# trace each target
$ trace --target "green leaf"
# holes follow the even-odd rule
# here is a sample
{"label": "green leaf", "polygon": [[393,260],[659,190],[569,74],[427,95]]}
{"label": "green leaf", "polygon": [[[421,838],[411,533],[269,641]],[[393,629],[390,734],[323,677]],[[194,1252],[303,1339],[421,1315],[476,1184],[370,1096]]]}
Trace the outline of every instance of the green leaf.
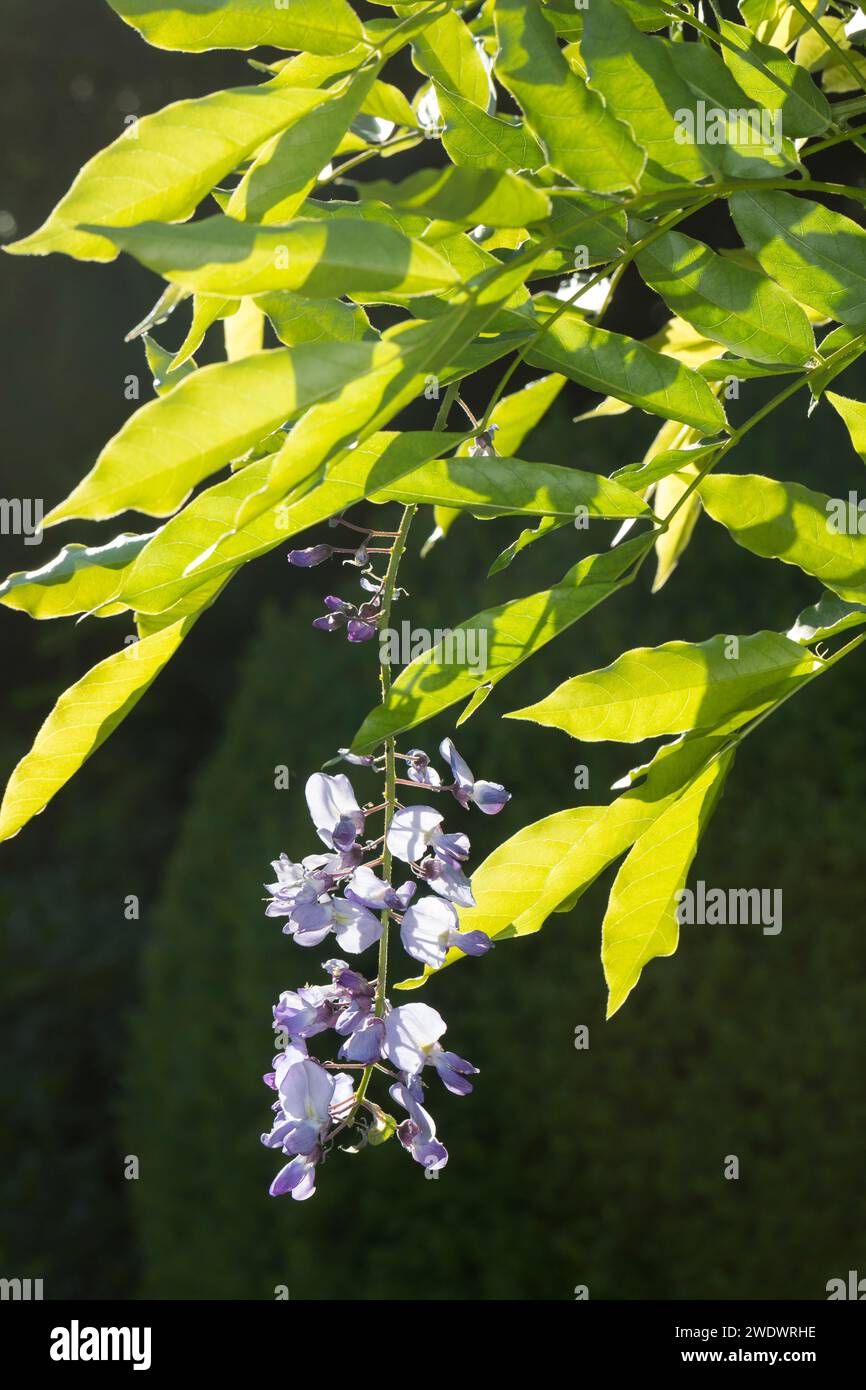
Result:
{"label": "green leaf", "polygon": [[496,75],[521,105],[529,128],[540,142],[551,165],[583,189],[596,192],[614,192],[636,188],[647,156],[635,142],[627,126],[607,109],[601,97],[590,89],[570,68],[557,43],[556,36],[536,0],[495,0],[494,15],[499,50],[496,61]]}
{"label": "green leaf", "polygon": [[[498,847],[472,874],[472,889],[477,905],[475,909],[460,909],[460,931],[482,930],[494,941],[524,934],[518,926],[522,915],[530,913],[539,900],[545,896],[545,889],[563,857],[591,825],[603,808],[585,807],[561,811],[525,827]],[[401,990],[417,988],[438,971],[427,966],[421,976],[400,981],[394,987]],[[446,959],[446,966],[464,958],[464,952],[452,947]],[[531,927],[531,931],[538,931],[543,923],[536,920]]]}
{"label": "green leaf", "polygon": [[88,161],[41,228],[32,234],[3,248],[13,254],[46,254],[59,251],[83,260],[111,261],[117,254],[116,243],[92,230],[92,224],[126,226],[152,219],[178,222],[190,216],[206,193],[266,140],[324,100],[323,93],[269,85],[220,91],[204,98],[176,103],[133,124],[112,144]]}
{"label": "green leaf", "polygon": [[866,624],[866,604],[848,603],[834,594],[825,592],[817,604],[801,612],[787,635],[791,640],[804,645],[809,645],[836,635],[845,630]]}
{"label": "green leaf", "polygon": [[[706,512],[727,529],[737,543],[753,553],[798,567],[844,598],[858,602],[866,597],[866,535],[836,529],[837,525],[851,530],[850,499],[833,499],[793,482],[782,482],[756,475],[710,475],[699,487]],[[854,528],[863,514],[855,509]]]}
{"label": "green leaf", "polygon": [[518,124],[490,115],[480,107],[442,86],[436,85],[436,93],[444,126],[442,141],[444,148],[455,165],[478,170],[537,170],[544,162],[545,156],[539,144],[522,122]]}
{"label": "green leaf", "polygon": [[[452,12],[436,18],[412,36],[412,54],[415,67],[426,76],[478,106],[487,108],[490,86],[485,68],[468,27],[460,16]],[[406,18],[413,12],[410,6],[394,5],[396,15]]]}
{"label": "green leaf", "polygon": [[193,373],[168,394],[142,406],[104,448],[90,473],[45,519],[46,526],[77,517],[96,520],[112,517],[130,508],[163,517],[175,511],[199,482],[244,452],[299,410],[362,375],[370,361],[374,343],[308,343],[297,348],[266,351],[234,362],[213,364]]}
{"label": "green leaf", "polygon": [[130,228],[99,228],[116,245],[171,282],[208,294],[239,297],[286,289],[317,298],[390,289],[404,296],[425,294],[458,284],[456,274],[434,249],[382,223],[340,218],[327,221],[302,218],[282,227],[263,227],[220,215],[180,226],[149,221]]}
{"label": "green leaf", "polygon": [[730,200],[732,216],[743,241],[766,272],[799,301],[860,332],[866,330],[866,232],[851,220],[808,199],[782,192],[752,190],[735,192]]}
{"label": "green leaf", "polygon": [[[611,396],[666,419],[675,419],[711,435],[726,427],[724,410],[709,387],[697,373],[672,357],[656,352],[645,344],[620,334],[593,327],[577,311],[566,311],[553,323],[539,342],[527,354],[527,361],[545,370],[558,372],[603,395]],[[512,314],[511,321],[517,321],[522,315]]]}
{"label": "green leaf", "polygon": [[112,9],[127,23],[139,31],[149,43],[159,48],[192,52],[232,48],[248,49],[264,45],[306,51],[313,54],[340,54],[359,44],[363,38],[362,24],[347,0],[293,0],[278,6],[271,0],[173,0],[167,5],[164,0],[109,0]]}
{"label": "green leaf", "polygon": [[256,301],[270,321],[277,336],[284,345],[293,347],[305,342],[354,341],[374,335],[367,315],[359,305],[349,304],[337,299],[312,299],[287,291],[276,291],[257,297]]}
{"label": "green leaf", "polygon": [[652,454],[647,460],[629,465],[613,472],[611,478],[631,490],[640,493],[651,484],[683,471],[690,465],[705,463],[707,459],[721,447],[718,443],[705,445],[667,449]]}
{"label": "green leaf", "polygon": [[498,456],[435,460],[371,496],[373,502],[399,501],[405,504],[439,505],[457,507],[479,517],[515,514],[574,518],[578,508],[586,507],[587,515],[612,518],[650,516],[649,508],[629,490],[602,476],[559,465],[525,462],[520,459]]}
{"label": "green leaf", "polygon": [[715,726],[741,708],[751,705],[769,691],[780,693],[816,670],[816,660],[778,633],[762,632],[733,639],[720,634],[699,645],[675,641],[655,648],[640,648],[623,654],[608,667],[568,679],[542,701],[504,716],[556,727],[583,741],[637,742],[649,738]]}
{"label": "green leaf", "polygon": [[[236,299],[220,298],[215,296],[195,295],[192,299],[193,310],[191,323],[187,334],[174,357],[172,370],[177,370],[188,361],[201,345],[210,327],[219,320],[227,317],[237,311],[240,301]],[[189,291],[181,291],[184,295],[188,295]],[[175,291],[179,287],[169,287]]]}
{"label": "green leaf", "polygon": [[697,475],[695,464],[691,460],[675,473],[668,475],[657,483],[654,493],[654,505],[660,517],[665,518],[671,515],[675,507],[679,508],[666,527],[658,536],[655,543],[657,565],[652,587],[653,594],[658,593],[672,576],[689,544],[700,516],[701,508],[700,496],[696,490],[691,492],[686,499],[682,500]]}
{"label": "green leaf", "polygon": [[175,364],[175,354],[163,348],[150,335],[144,335],[143,340],[147,363],[153,377],[154,390],[159,395],[164,395],[197,369],[196,363],[187,357],[181,364]]}
{"label": "green leaf", "polygon": [[617,874],[612,888],[602,931],[602,960],[609,993],[607,1013],[608,1019],[619,1009],[636,984],[645,965],[656,957],[672,955],[678,943],[677,895],[683,887],[704,830],[721,794],[734,755],[731,751],[711,763],[637,841]]}
{"label": "green leaf", "polygon": [[9,839],[42,810],[132,709],[180,645],[192,623],[180,622],[160,633],[125,647],[100,663],[62,695],[37,734],[32,747],[11,774],[0,809],[0,840]]}
{"label": "green leaf", "polygon": [[[671,43],[668,50],[675,69],[693,94],[696,123],[691,135],[698,144],[703,138],[714,151],[713,161],[718,173],[726,177],[759,179],[772,177],[797,166],[796,148],[784,135],[778,113],[754,107],[732,76],[717,52],[704,43]],[[717,134],[715,116],[720,112],[725,114],[722,143],[712,144]]]}
{"label": "green leaf", "polygon": [[866,403],[851,399],[828,391],[825,396],[843,420],[849,432],[853,446],[863,461],[866,462]]}
{"label": "green leaf", "polygon": [[591,0],[586,9],[580,51],[592,84],[619,118],[627,122],[634,136],[647,152],[647,165],[640,185],[648,189],[673,183],[698,181],[716,166],[714,148],[681,141],[676,113],[695,109],[695,97],[675,70],[669,45],[639,32],[623,8],[609,0]]}
{"label": "green leaf", "polygon": [[327,478],[316,486],[302,489],[277,510],[271,509],[238,529],[234,524],[240,505],[267,482],[272,464],[269,459],[252,464],[197,496],[183,511],[169,521],[143,551],[123,587],[123,599],[138,612],[154,615],[169,609],[193,590],[227,575],[247,561],[287,542],[288,538],[340,512],[453,447],[461,436],[429,431],[383,432],[360,444],[334,465]]}
{"label": "green leaf", "polygon": [[66,546],[48,563],[37,570],[16,573],[0,584],[0,603],[27,613],[38,620],[95,612],[97,617],[107,617],[126,610],[127,604],[114,601],[125,576],[130,572],[134,561],[152,536],[123,533],[104,545],[92,547],[74,543]]}
{"label": "green leaf", "polygon": [[722,59],[741,88],[758,106],[773,110],[780,110],[785,134],[794,138],[820,135],[832,121],[831,105],[804,68],[790,61],[778,48],[761,42],[745,27],[720,18],[719,29],[721,36],[730,42],[721,47]]}
{"label": "green leaf", "polygon": [[516,174],[495,169],[477,170],[452,167],[446,169],[421,169],[398,184],[376,181],[361,186],[363,193],[388,205],[471,227],[478,225],[522,228],[549,217],[552,205],[547,195]]}
{"label": "green leaf", "polygon": [[670,231],[655,240],[634,258],[640,274],[673,310],[702,333],[742,356],[759,362],[804,365],[815,356],[813,331],[802,308],[782,289],[763,274],[745,268],[682,233]]}
{"label": "green leaf", "polygon": [[[602,872],[654,824],[727,741],[730,727],[702,736],[689,735],[661,748],[649,765],[638,769],[622,783],[629,788],[608,806],[590,806],[563,811],[525,828],[496,848],[471,877],[476,909],[459,909],[461,931],[480,927],[498,942],[536,933],[553,913],[568,912]],[[434,972],[426,968],[423,976],[399,983],[395,988],[415,988]],[[462,952],[452,948],[445,962],[446,966],[464,958]]]}
{"label": "green leaf", "polygon": [[[372,751],[385,738],[413,728],[484,686],[492,686],[627,582],[630,569],[652,541],[647,535],[601,555],[593,555],[575,565],[556,587],[481,612],[461,623],[443,641],[416,658],[397,675],[385,702],[367,716],[352,745],[354,752]],[[468,660],[474,651],[484,657],[482,661]]]}
{"label": "green leaf", "polygon": [[373,65],[354,74],[347,80],[344,91],[323,91],[320,104],[303,115],[265,145],[236,186],[227,205],[227,214],[240,220],[270,225],[287,223],[292,219],[317,181],[319,175],[331,159],[374,85],[380,65]]}

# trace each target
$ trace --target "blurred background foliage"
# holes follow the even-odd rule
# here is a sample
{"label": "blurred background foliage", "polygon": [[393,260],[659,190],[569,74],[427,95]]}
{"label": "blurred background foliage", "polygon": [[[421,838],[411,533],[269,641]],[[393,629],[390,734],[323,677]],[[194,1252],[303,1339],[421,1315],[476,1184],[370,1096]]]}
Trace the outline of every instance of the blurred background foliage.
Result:
{"label": "blurred background foliage", "polygon": [[[452,1161],[434,1183],[394,1144],[327,1162],[315,1199],[304,1205],[267,1198],[275,1158],[257,1144],[267,1121],[271,1006],[280,990],[317,977],[319,952],[302,955],[263,917],[262,882],[280,849],[297,857],[316,848],[303,803],[303,780],[348,739],[375,696],[374,654],[309,627],[335,574],[291,572],[275,553],[236,578],[129,720],[42,817],[2,851],[0,1273],[44,1278],[47,1297],[270,1298],[281,1284],[297,1299],[569,1299],[579,1283],[595,1298],[824,1298],[826,1280],[863,1264],[864,1015],[863,822],[866,761],[859,657],[791,702],[744,747],[692,874],[718,886],[782,887],[785,929],[775,938],[748,927],[685,928],[677,956],[653,964],[623,1011],[606,1025],[598,938],[610,876],[539,934],[447,971],[424,995],[449,1019],[448,1044],[482,1068],[471,1099],[437,1095],[434,1109]],[[503,724],[500,716],[633,645],[787,626],[817,592],[802,574],[749,557],[705,518],[671,583],[651,600],[648,574],[513,676],[459,733],[458,744],[478,774],[506,782],[515,797],[497,820],[449,818],[473,837],[473,863],[520,826],[567,804],[595,803],[644,750],[576,744],[552,730]],[[122,338],[156,298],[154,278],[124,259],[109,270],[56,258],[2,263],[5,445],[0,494],[62,497],[133,408],[123,391],[129,372],[150,392],[141,347]],[[85,158],[115,137],[125,114],[248,79],[242,56],[190,57],[149,51],[101,2],[1,0],[6,44],[0,210],[6,235],[35,227]],[[419,518],[405,569],[405,607],[417,627],[452,624],[489,603],[551,584],[588,546],[579,533],[559,532],[486,585],[486,568],[518,526],[461,522],[425,562],[417,555],[429,518]],[[4,679],[0,763],[4,780],[58,693],[127,636],[128,618],[54,626],[0,608]],[[838,417],[797,398],[735,454],[735,468],[801,480],[840,496],[863,481]],[[591,398],[570,387],[521,453],[605,472],[639,457],[656,428],[640,414],[573,425]],[[656,329],[663,313],[629,278],[611,325],[642,336]],[[1,536],[3,573],[45,562],[62,542],[97,534],[77,525],[33,548]],[[821,176],[858,177],[835,150]],[[417,740],[430,749],[452,725],[441,719]],[[756,382],[730,412],[751,411],[762,397]],[[575,765],[590,766],[590,791],[574,791]],[[840,389],[861,397],[866,382],[853,370]],[[722,1177],[729,1154],[740,1157],[740,1181]],[[159,331],[170,348],[184,331],[179,321]],[[274,788],[278,765],[292,769],[289,790]],[[574,1049],[577,1026],[589,1026],[589,1051]],[[420,402],[411,423],[429,426],[431,406]],[[123,1177],[129,1154],[139,1157],[139,1180]],[[608,543],[610,528],[593,529],[592,548]],[[139,897],[139,919],[125,915],[129,894]]]}

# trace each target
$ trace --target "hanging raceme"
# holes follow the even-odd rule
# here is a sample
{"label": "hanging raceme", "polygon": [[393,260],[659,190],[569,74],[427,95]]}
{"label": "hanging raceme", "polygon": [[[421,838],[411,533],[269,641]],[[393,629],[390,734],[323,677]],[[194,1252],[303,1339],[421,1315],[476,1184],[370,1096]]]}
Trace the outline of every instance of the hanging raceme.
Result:
{"label": "hanging raceme", "polygon": [[[678,900],[709,822],[746,738],[866,638],[866,523],[835,458],[817,458],[811,484],[739,470],[736,450],[773,432],[782,404],[833,417],[841,446],[866,459],[866,402],[853,370],[866,349],[866,237],[861,168],[844,184],[823,179],[825,149],[856,165],[866,147],[863,29],[846,29],[850,0],[832,0],[822,11],[742,0],[738,22],[666,0],[497,0],[383,5],[364,22],[349,0],[232,0],[108,0],[116,15],[156,49],[238,49],[238,85],[143,116],[86,164],[41,227],[5,250],[104,261],[128,254],[154,274],[154,310],[136,327],[155,388],[39,526],[112,521],[99,543],[64,534],[54,557],[0,583],[0,602],[38,619],[124,617],[137,629],[60,698],[10,779],[0,813],[2,840],[36,817],[120,723],[228,583],[257,558],[282,546],[292,569],[340,565],[313,626],[357,647],[357,720],[333,750],[352,772],[306,768],[306,799],[321,848],[262,846],[263,863],[275,853],[266,916],[305,949],[337,939],[316,983],[284,989],[274,1010],[273,1124],[262,1140],[284,1159],[270,1191],[307,1198],[337,1138],[352,1150],[396,1136],[421,1166],[438,1173],[448,1156],[427,1104],[430,1077],[466,1096],[478,1068],[444,1047],[445,1019],[425,1002],[391,1005],[391,989],[417,989],[442,968],[560,920],[559,930],[594,930],[574,908],[589,885],[616,865],[601,937],[609,1015],[620,1008],[649,962],[678,947]],[[546,695],[521,704],[519,669],[531,659],[542,672],[549,644],[633,584],[658,605],[687,574],[691,537],[712,532],[706,512],[735,566],[743,552],[783,563],[796,591],[774,630],[749,631],[748,615],[730,613],[733,633],[628,649],[598,671],[575,670]],[[459,706],[454,723],[510,715],[580,743],[659,741],[606,803],[573,805],[521,826],[521,788],[477,778],[447,734],[437,764],[413,742],[417,728]],[[417,628],[400,573],[419,509],[430,509],[424,562],[431,577],[481,524],[506,529],[476,614],[445,613],[433,636]],[[514,597],[498,577],[526,548],[574,533],[573,561],[551,587]],[[539,460],[531,432],[567,400],[577,411],[570,457]],[[508,822],[500,846],[472,873],[462,816],[470,810]],[[617,415],[647,417],[640,459],[618,445]],[[588,429],[605,430],[607,469],[585,467],[580,444]],[[317,1036],[336,1032],[336,1057],[319,1061]],[[401,981],[390,957],[400,944],[414,974]],[[658,569],[652,599],[644,563],[654,551]],[[377,954],[363,973],[341,957]],[[328,681],[329,648],[322,636],[321,680]]]}

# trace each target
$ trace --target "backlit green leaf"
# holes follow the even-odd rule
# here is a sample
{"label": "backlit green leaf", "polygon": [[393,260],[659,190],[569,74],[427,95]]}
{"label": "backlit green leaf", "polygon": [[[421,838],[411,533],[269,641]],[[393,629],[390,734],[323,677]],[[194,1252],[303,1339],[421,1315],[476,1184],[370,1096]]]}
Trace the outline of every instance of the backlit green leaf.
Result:
{"label": "backlit green leaf", "polygon": [[273,0],[171,0],[170,5],[163,0],[109,0],[112,9],[155,47],[193,52],[225,48],[247,49],[263,45],[307,51],[312,54],[340,54],[356,46],[363,38],[362,26],[348,0],[294,0],[278,6]]}
{"label": "backlit green leaf", "polygon": [[665,300],[669,307],[701,332],[744,357],[761,362],[804,365],[815,355],[814,335],[804,311],[784,290],[759,272],[749,270],[682,233],[671,231],[656,239],[634,258],[642,277]]}
{"label": "backlit green leaf", "polygon": [[0,841],[13,837],[32,817],[37,816],[132,709],[180,645],[191,623],[180,622],[160,633],[128,645],[99,664],[62,695],[37,734],[32,747],[11,774],[0,808]]}
{"label": "backlit green leaf", "polygon": [[[371,751],[386,737],[411,729],[482,687],[495,685],[515,668],[610,595],[625,581],[635,561],[645,552],[651,537],[641,537],[604,554],[591,556],[575,565],[556,587],[481,612],[454,627],[441,642],[413,660],[397,677],[385,702],[367,716],[352,745],[355,751]],[[474,660],[472,653],[483,654],[483,662]]]}
{"label": "backlit green leaf", "polygon": [[458,283],[456,275],[436,250],[384,224],[342,219],[327,221],[301,219],[281,227],[262,227],[221,215],[180,226],[148,221],[125,229],[101,228],[116,245],[171,282],[212,295],[233,296],[254,295],[275,290],[289,290],[320,298],[390,289],[403,296],[426,294]]}
{"label": "backlit green leaf", "polygon": [[213,364],[192,374],[166,395],[141,406],[103,450],[93,468],[65,501],[54,508],[45,519],[46,526],[72,518],[105,519],[130,508],[163,517],[174,511],[200,481],[244,452],[298,411],[364,373],[375,345],[363,343],[308,343],[296,348],[267,351],[234,362]]}
{"label": "backlit green leaf", "polygon": [[198,99],[180,102],[134,123],[112,144],[88,161],[42,227],[27,237],[4,248],[13,254],[44,254],[60,251],[80,259],[107,261],[117,256],[117,243],[84,228],[84,224],[127,226],[153,219],[178,222],[190,216],[206,193],[266,140],[323,101],[322,92],[267,86],[232,89]]}
{"label": "backlit green leaf", "polygon": [[751,190],[736,192],[730,199],[731,214],[744,243],[765,270],[797,300],[860,332],[866,330],[866,232],[850,219],[811,200],[783,192]]}
{"label": "backlit green leaf", "polygon": [[582,741],[636,742],[648,738],[715,726],[768,691],[780,692],[815,671],[815,660],[793,643],[776,633],[765,632],[736,638],[718,636],[700,644],[673,642],[654,648],[641,648],[625,653],[608,667],[569,679],[540,702],[505,716],[559,728]]}
{"label": "backlit green leaf", "polygon": [[728,530],[736,542],[753,553],[798,567],[844,598],[857,602],[866,599],[866,535],[856,530],[863,515],[847,496],[834,499],[792,482],[782,482],[756,475],[710,475],[700,486],[705,511]]}
{"label": "backlit green leaf", "polygon": [[537,0],[495,0],[494,15],[499,50],[496,61],[496,75],[521,105],[529,127],[544,148],[550,163],[579,187],[593,192],[612,192],[635,188],[647,158],[625,125],[605,105],[601,97],[580,80],[570,68],[557,43],[555,35]]}

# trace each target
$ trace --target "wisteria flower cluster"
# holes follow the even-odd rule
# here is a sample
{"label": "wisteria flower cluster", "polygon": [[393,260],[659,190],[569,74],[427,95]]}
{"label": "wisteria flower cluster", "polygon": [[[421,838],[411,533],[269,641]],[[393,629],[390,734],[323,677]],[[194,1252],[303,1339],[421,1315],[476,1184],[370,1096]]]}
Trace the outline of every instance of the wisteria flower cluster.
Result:
{"label": "wisteria flower cluster", "polygon": [[[448,1155],[424,1102],[424,1073],[432,1067],[451,1093],[467,1095],[476,1067],[441,1045],[446,1024],[436,1010],[420,1002],[393,1007],[384,992],[384,980],[370,980],[336,957],[324,963],[330,982],[283,993],[274,1009],[274,1025],[284,1043],[264,1081],[276,1092],[273,1127],[261,1140],[289,1158],[271,1185],[270,1193],[304,1200],[315,1191],[316,1169],[340,1132],[353,1128],[365,1138],[395,1134],[417,1162],[434,1171],[446,1165]],[[398,923],[403,947],[410,957],[435,970],[454,947],[471,956],[483,956],[493,944],[482,930],[461,931],[458,908],[475,906],[465,867],[471,846],[465,833],[445,831],[443,815],[430,805],[360,805],[348,775],[316,773],[306,783],[307,806],[325,852],[310,854],[296,864],[284,854],[275,862],[266,915],[284,919],[283,932],[305,947],[319,946],[332,933],[341,952],[359,955],[381,940],[392,919]],[[473,804],[486,814],[496,814],[511,797],[502,785],[477,779],[448,737],[439,748],[450,769],[451,781],[445,781],[422,749],[394,754],[406,775],[395,779],[397,785],[450,793],[464,810]],[[408,1115],[399,1124],[366,1094],[374,1071],[388,1076],[390,1099]],[[342,1039],[335,1062],[321,1062],[308,1054],[308,1040],[329,1029]],[[340,751],[347,761],[379,771],[384,758]],[[411,875],[399,887],[392,884],[383,869],[397,862],[406,865]],[[382,836],[369,838],[367,820],[385,810],[387,824]],[[349,1071],[362,1072],[357,1087]]]}
{"label": "wisteria flower cluster", "polygon": [[327,595],[324,600],[326,612],[314,620],[313,625],[316,629],[330,633],[345,628],[348,640],[353,643],[363,643],[375,637],[382,614],[385,577],[377,574],[371,556],[390,555],[390,547],[372,544],[375,540],[392,540],[395,533],[359,527],[342,517],[331,518],[329,526],[343,526],[361,534],[363,538],[357,546],[347,547],[321,542],[306,548],[290,550],[287,558],[291,565],[302,568],[315,567],[336,556],[344,556],[342,563],[361,571],[359,578],[360,587],[371,596],[358,605],[336,595]]}

